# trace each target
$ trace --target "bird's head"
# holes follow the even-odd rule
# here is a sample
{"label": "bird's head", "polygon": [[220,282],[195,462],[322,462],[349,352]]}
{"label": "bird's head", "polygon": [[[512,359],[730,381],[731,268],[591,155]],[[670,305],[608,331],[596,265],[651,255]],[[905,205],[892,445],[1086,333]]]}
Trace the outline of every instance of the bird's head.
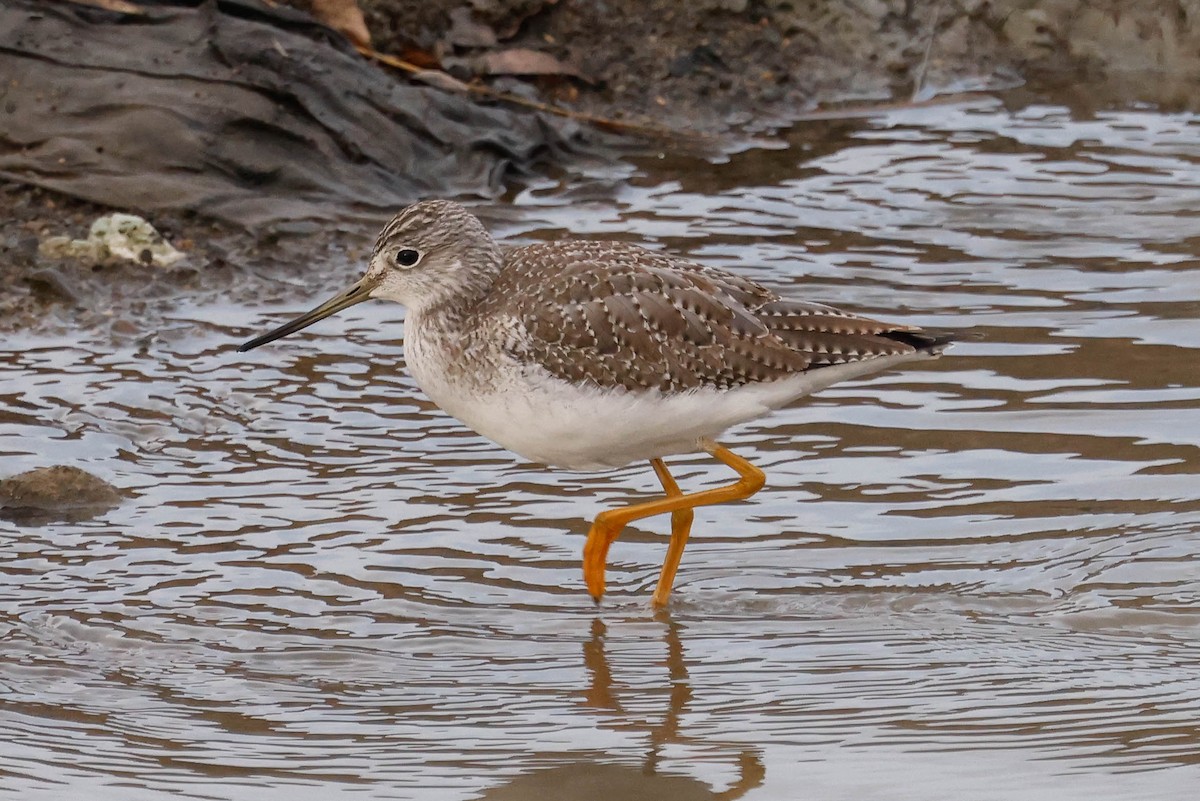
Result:
{"label": "bird's head", "polygon": [[412,309],[418,309],[443,300],[469,295],[491,279],[501,260],[499,248],[478,218],[457,202],[431,199],[414,204],[399,212],[385,227],[378,237],[367,271],[358,281],[326,302],[271,331],[242,344],[238,351],[246,351],[296,332],[346,308],[374,298],[396,301]]}

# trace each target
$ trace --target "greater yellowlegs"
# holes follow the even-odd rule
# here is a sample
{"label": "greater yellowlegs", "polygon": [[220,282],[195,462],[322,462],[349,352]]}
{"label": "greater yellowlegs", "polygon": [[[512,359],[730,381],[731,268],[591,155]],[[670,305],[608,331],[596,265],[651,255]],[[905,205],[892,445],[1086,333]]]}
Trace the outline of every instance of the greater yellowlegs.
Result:
{"label": "greater yellowlegs", "polygon": [[[331,300],[238,348],[243,352],[302,329],[345,308],[375,297],[406,305],[405,346],[407,364],[418,385],[442,409],[482,435],[534,462],[576,470],[601,470],[649,459],[667,497],[601,512],[590,527],[582,562],[587,589],[596,601],[603,595],[606,552],[628,522],[670,512],[673,532],[652,602],[665,605],[691,526],[694,507],[747,498],[763,487],[765,473],[713,440],[727,428],[757,418],[830,384],[940,354],[951,338],[911,326],[877,321],[821,304],[784,298],[745,277],[620,242],[564,241],[502,249],[476,217],[458,203],[438,200],[417,203],[399,212],[381,232],[365,275]],[[662,457],[705,450],[740,476],[730,485],[694,493],[681,493]]]}

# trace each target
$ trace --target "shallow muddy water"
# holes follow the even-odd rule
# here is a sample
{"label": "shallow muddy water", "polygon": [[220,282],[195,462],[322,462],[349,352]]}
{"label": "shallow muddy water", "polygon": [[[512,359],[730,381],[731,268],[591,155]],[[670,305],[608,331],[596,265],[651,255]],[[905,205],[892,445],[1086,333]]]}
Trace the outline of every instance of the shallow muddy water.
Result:
{"label": "shallow muddy water", "polygon": [[[588,521],[598,510],[655,492],[648,466],[595,475],[548,471],[513,457],[446,418],[415,389],[404,368],[402,308],[369,303],[268,348],[237,355],[236,343],[325,297],[360,271],[359,263],[278,292],[270,306],[239,296],[219,304],[183,302],[155,339],[115,350],[95,335],[18,337],[0,356],[0,453],[4,475],[48,464],[77,464],[127,490],[128,501],[94,521],[19,527],[0,520],[0,796],[27,799],[866,799],[1189,799],[1200,784],[1200,149],[1200,117],[1138,110],[1083,117],[1053,105],[1012,108],[987,101],[806,126],[785,150],[748,150],[719,165],[651,158],[623,172],[521,191],[499,232],[516,240],[570,235],[631,238],[741,272],[790,293],[895,320],[981,332],[942,360],[836,387],[787,411],[731,432],[726,443],[766,468],[769,487],[749,502],[700,509],[669,612],[646,607],[665,548],[666,519],[651,519],[626,532],[610,553],[609,594],[598,610],[584,592],[579,561]],[[727,479],[720,467],[700,457],[673,460],[685,489]]]}

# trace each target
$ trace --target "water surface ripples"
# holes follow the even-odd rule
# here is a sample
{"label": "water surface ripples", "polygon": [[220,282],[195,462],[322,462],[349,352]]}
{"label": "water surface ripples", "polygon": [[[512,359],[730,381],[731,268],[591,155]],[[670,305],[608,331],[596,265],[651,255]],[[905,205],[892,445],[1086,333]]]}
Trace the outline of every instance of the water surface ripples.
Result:
{"label": "water surface ripples", "polygon": [[[597,611],[583,590],[578,557],[589,518],[602,508],[655,492],[654,475],[642,466],[596,475],[546,471],[503,452],[441,415],[405,373],[400,307],[371,303],[272,347],[239,356],[231,345],[319,299],[354,275],[317,276],[286,305],[182,304],[149,343],[112,349],[98,335],[17,337],[0,356],[0,448],[5,474],[57,462],[83,466],[128,491],[126,503],[95,520],[0,529],[0,794],[22,799],[283,798],[586,798],[597,783],[612,797],[794,799],[926,798],[1185,799],[1200,780],[1200,451],[1200,215],[1200,119],[1137,110],[1077,117],[1059,106],[1008,107],[993,101],[816,125],[793,133],[788,150],[748,150],[717,166],[682,159],[646,160],[631,173],[521,191],[502,232],[516,241],[574,235],[639,240],[743,273],[785,291],[896,320],[982,332],[941,361],[832,388],[811,401],[731,433],[727,442],[768,469],[769,487],[750,502],[700,510],[669,614],[646,609],[665,545],[663,520],[640,523],[612,548],[607,601]],[[700,457],[675,460],[681,484],[695,488],[725,477]]]}

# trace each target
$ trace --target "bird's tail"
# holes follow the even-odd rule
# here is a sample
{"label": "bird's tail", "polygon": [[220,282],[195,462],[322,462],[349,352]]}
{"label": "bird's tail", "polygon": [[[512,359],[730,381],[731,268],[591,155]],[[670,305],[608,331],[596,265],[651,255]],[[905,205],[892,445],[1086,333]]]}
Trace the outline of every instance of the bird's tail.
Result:
{"label": "bird's tail", "polygon": [[973,330],[937,329],[897,329],[883,334],[886,338],[909,345],[920,351],[935,355],[942,353],[947,347],[958,342],[983,339],[982,334]]}

